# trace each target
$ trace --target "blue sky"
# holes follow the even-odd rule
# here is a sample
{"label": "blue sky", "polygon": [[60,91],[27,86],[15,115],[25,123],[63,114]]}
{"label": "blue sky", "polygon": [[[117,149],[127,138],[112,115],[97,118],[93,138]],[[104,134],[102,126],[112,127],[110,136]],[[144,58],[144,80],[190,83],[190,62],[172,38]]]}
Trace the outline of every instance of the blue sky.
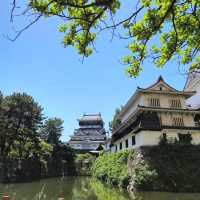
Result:
{"label": "blue sky", "polygon": [[176,63],[170,63],[163,69],[158,69],[150,62],[146,61],[144,70],[137,79],[127,77],[124,72],[124,67],[120,63],[120,58],[127,53],[126,47],[128,42],[117,39],[110,41],[110,32],[103,33],[96,43],[97,52],[82,63],[81,58],[73,48],[64,48],[61,44],[62,34],[58,32],[58,28],[61,21],[57,19],[43,19],[24,33],[18,40],[13,43],[4,38],[3,34],[12,33],[11,29],[13,25],[18,26],[24,23],[19,19],[13,24],[9,24],[9,2],[3,0],[0,4],[0,11],[1,15],[0,24],[0,66],[1,70],[0,77],[0,89],[6,96],[14,92],[25,92],[33,96],[44,108],[44,115],[51,117],[61,117],[65,122],[64,124],[65,130],[62,138],[65,142],[73,132],[74,128],[78,128],[77,119],[84,113],[96,113],[101,112],[103,118],[107,129],[108,122],[112,120],[115,109],[126,102],[134,92],[137,86],[146,87],[156,81],[161,74],[166,81],[174,87],[181,90],[184,86],[186,77],[180,74]]}

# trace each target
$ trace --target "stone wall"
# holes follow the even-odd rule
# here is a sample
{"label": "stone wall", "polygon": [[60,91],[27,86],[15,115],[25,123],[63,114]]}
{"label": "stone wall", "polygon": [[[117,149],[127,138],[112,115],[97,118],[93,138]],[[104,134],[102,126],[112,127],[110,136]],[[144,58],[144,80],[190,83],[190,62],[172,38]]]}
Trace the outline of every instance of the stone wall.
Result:
{"label": "stone wall", "polygon": [[200,192],[200,178],[200,146],[176,144],[165,144],[163,145],[156,146],[150,147],[142,147],[135,150],[133,154],[129,158],[128,165],[129,173],[131,177],[130,182],[128,188],[129,191],[141,190],[142,191],[157,191],[180,192]]}

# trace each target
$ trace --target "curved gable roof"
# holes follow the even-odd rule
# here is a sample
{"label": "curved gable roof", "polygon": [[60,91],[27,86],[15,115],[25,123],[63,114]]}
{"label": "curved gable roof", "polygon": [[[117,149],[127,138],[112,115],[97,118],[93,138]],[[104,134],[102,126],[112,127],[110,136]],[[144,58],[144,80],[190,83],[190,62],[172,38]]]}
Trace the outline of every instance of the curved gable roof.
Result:
{"label": "curved gable roof", "polygon": [[164,90],[174,92],[179,92],[181,91],[177,90],[165,82],[162,76],[159,76],[158,80],[153,84],[146,88],[139,88],[137,89],[146,90]]}
{"label": "curved gable roof", "polygon": [[196,93],[197,92],[191,91],[187,91],[189,92],[184,91],[180,91],[174,88],[164,81],[163,77],[161,76],[159,76],[158,80],[153,84],[146,88],[142,88],[138,87],[134,94],[132,96],[125,105],[122,110],[120,114],[121,117],[128,109],[130,105],[132,105],[138,96],[139,95],[144,92],[162,93],[174,94],[178,94],[183,95],[187,97],[190,97]]}

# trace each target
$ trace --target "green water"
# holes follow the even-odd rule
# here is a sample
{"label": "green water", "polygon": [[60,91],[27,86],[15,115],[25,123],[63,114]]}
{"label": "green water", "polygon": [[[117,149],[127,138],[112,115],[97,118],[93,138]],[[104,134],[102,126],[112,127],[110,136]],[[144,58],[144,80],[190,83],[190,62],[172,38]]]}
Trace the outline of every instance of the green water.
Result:
{"label": "green water", "polygon": [[117,188],[111,187],[102,183],[98,181],[91,180],[90,178],[84,177],[69,177],[65,178],[58,178],[48,179],[36,182],[20,184],[7,184],[9,185],[0,184],[0,200],[2,195],[11,195],[16,194],[15,200],[56,200],[60,197],[64,197],[65,200],[200,200],[200,194],[182,194],[164,193],[146,192],[142,192],[130,195],[126,192]]}

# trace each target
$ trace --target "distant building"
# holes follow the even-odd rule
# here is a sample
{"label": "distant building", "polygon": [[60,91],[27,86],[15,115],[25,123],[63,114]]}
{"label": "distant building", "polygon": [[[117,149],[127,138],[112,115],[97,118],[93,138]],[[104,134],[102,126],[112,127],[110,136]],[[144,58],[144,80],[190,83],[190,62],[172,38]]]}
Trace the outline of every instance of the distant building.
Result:
{"label": "distant building", "polygon": [[106,139],[106,132],[104,128],[104,124],[101,114],[94,114],[88,115],[84,114],[82,118],[78,120],[79,122],[79,128],[77,129],[75,129],[74,133],[71,137],[70,141],[68,143],[71,147],[77,151],[84,152],[88,152],[93,151],[99,148],[99,146],[105,143]]}
{"label": "distant building", "polygon": [[147,88],[138,88],[131,98],[127,102],[120,113],[121,125],[118,129],[113,132],[112,137],[111,144],[112,146],[111,151],[113,152],[122,151],[120,150],[135,148],[141,146],[147,146],[156,145],[159,143],[161,136],[167,136],[168,139],[173,140],[176,138],[180,142],[188,138],[185,137],[192,137],[192,144],[200,144],[200,113],[199,109],[187,107],[186,100],[191,97],[196,93],[189,90],[183,91],[179,91],[169,85],[160,76],[156,83]]}
{"label": "distant building", "polygon": [[187,100],[187,105],[191,107],[192,108],[200,108],[200,70],[198,70],[194,72],[189,74],[188,76],[184,90],[185,91],[196,91],[196,94],[192,96],[192,97]]}
{"label": "distant building", "polygon": [[111,138],[107,138],[107,140],[105,142],[104,152],[110,152],[111,150]]}

